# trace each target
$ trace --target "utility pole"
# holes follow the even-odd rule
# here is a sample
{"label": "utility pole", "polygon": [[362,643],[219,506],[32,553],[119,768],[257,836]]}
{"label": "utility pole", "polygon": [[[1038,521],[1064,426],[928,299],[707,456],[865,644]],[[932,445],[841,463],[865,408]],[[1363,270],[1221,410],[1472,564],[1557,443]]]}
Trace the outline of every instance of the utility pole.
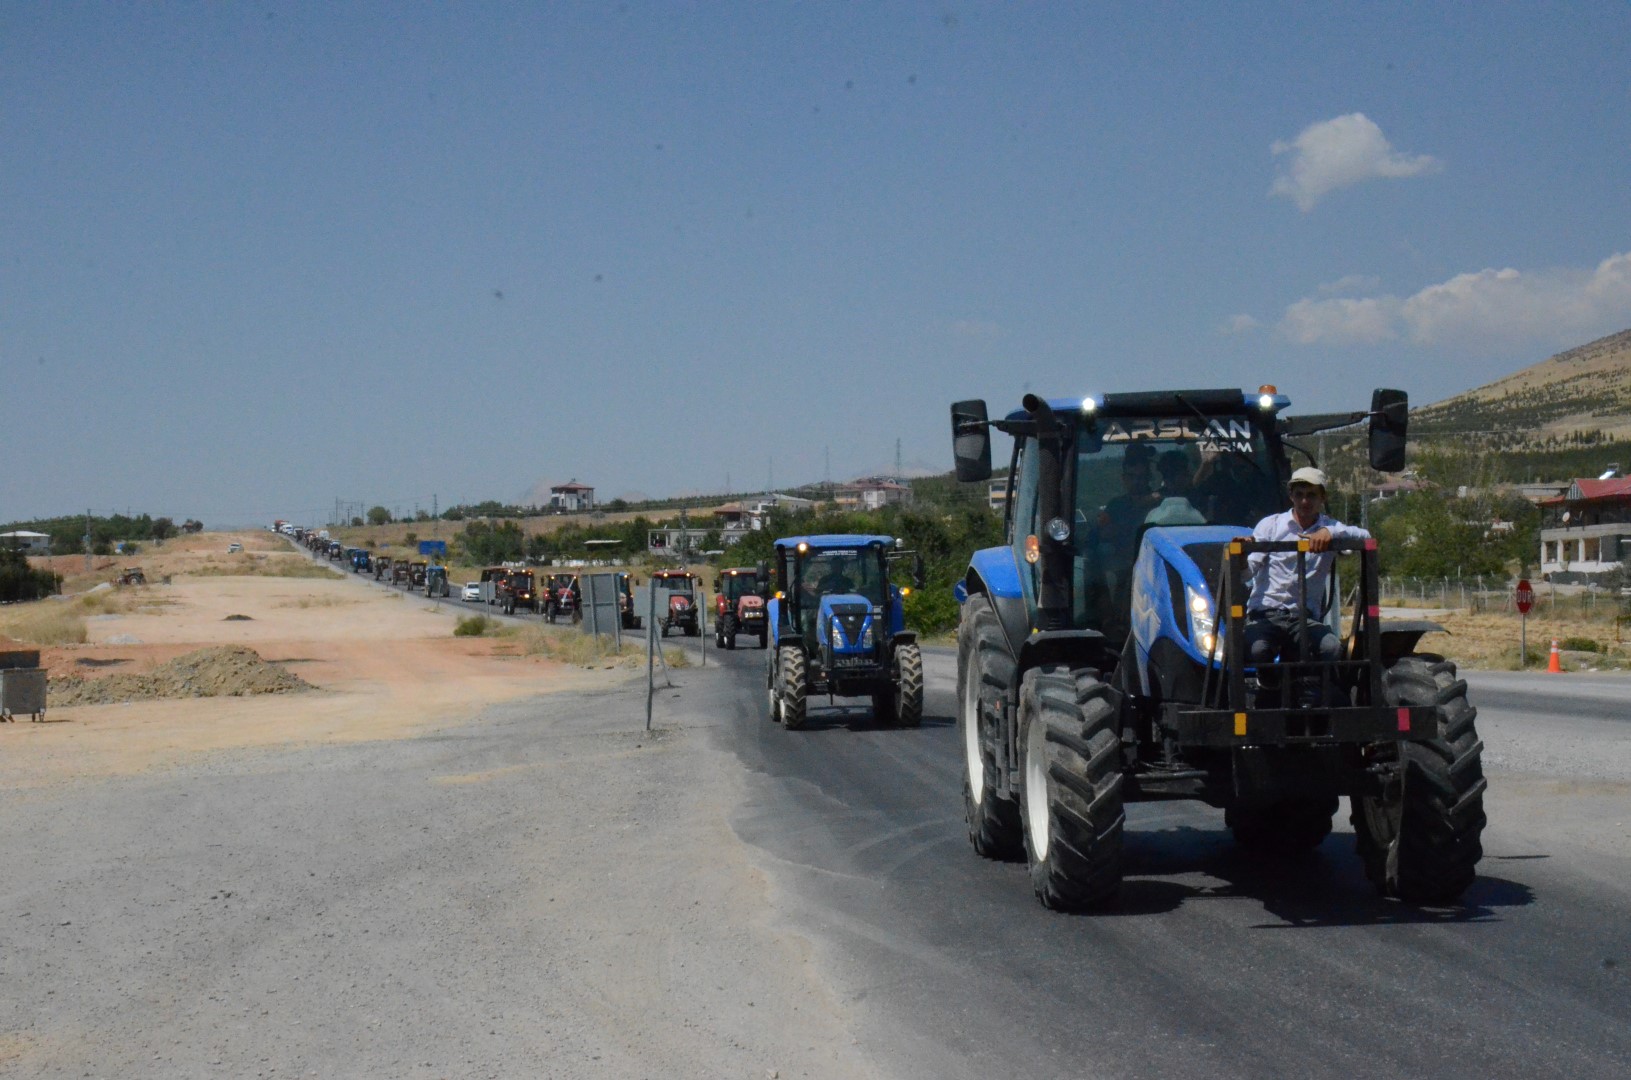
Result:
{"label": "utility pole", "polygon": [[92,541],[91,510],[87,507],[86,514],[85,534],[83,539],[85,558],[85,573],[90,573],[92,569]]}
{"label": "utility pole", "polygon": [[433,538],[439,534],[439,504],[437,495],[433,493],[433,510],[432,514],[433,528]]}
{"label": "utility pole", "polygon": [[895,479],[896,483],[903,483],[903,477],[901,441],[898,437],[895,442]]}

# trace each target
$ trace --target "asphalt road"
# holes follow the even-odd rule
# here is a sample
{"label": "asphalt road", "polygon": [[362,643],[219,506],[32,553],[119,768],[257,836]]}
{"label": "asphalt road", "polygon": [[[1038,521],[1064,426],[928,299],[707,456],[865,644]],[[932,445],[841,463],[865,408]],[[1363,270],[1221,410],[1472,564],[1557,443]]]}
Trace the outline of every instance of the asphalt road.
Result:
{"label": "asphalt road", "polygon": [[[857,1053],[884,1075],[919,1080],[1086,1077],[1606,1077],[1631,1075],[1631,739],[1620,678],[1473,675],[1490,788],[1482,874],[1459,907],[1427,910],[1377,899],[1355,859],[1345,813],[1320,850],[1289,864],[1238,852],[1216,811],[1187,802],[1130,806],[1126,882],[1118,906],[1090,917],[1050,914],[1033,900],[1023,865],[977,858],[964,835],[950,652],[929,651],[927,717],[918,730],[875,728],[866,709],[815,710],[806,729],[789,733],[765,719],[763,651],[715,652],[704,669],[681,670],[657,702],[663,741],[638,734],[645,694],[563,695],[493,709],[477,721],[405,741],[216,755],[170,772],[0,795],[0,1075],[237,1076],[831,1076],[864,1074],[829,1050],[833,1026],[854,1033]],[[767,889],[727,904],[712,889],[737,875],[730,831],[744,844]],[[807,980],[788,941],[807,941],[820,980]],[[722,813],[721,838],[695,824]]]}
{"label": "asphalt road", "polygon": [[[1366,1077],[1631,1076],[1631,791],[1625,783],[1631,744],[1621,681],[1554,682],[1473,678],[1473,697],[1493,765],[1481,875],[1458,908],[1424,909],[1378,899],[1362,875],[1344,805],[1335,833],[1312,855],[1290,863],[1254,858],[1234,848],[1219,811],[1188,802],[1130,806],[1125,885],[1118,905],[1103,915],[1065,916],[1044,911],[1033,899],[1023,865],[979,859],[965,839],[953,718],[955,660],[946,650],[928,656],[927,717],[918,730],[877,729],[862,708],[814,712],[808,727],[791,733],[765,719],[764,653],[750,650],[720,656],[732,679],[717,706],[730,716],[716,733],[756,778],[733,826],[760,851],[787,915],[817,941],[837,983],[862,1017],[861,1046],[891,1072],[908,1077]],[[1551,746],[1555,760],[1534,766],[1525,746]]]}

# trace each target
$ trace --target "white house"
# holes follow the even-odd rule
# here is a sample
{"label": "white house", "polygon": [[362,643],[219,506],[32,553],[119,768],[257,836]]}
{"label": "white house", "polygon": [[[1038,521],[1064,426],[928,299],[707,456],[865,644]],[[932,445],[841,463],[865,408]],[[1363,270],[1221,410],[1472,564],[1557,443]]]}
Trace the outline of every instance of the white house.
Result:
{"label": "white house", "polygon": [[551,509],[573,512],[591,510],[594,505],[594,487],[581,484],[574,479],[567,484],[551,485],[549,505]]}
{"label": "white house", "polygon": [[29,554],[48,554],[51,546],[51,537],[47,534],[23,530],[0,533],[0,547],[13,548]]}

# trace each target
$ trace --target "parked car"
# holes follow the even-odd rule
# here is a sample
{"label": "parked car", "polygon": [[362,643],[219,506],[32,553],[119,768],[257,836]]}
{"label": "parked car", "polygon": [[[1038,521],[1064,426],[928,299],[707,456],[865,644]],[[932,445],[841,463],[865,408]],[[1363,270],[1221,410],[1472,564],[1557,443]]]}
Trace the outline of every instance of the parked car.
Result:
{"label": "parked car", "polygon": [[480,602],[482,598],[481,585],[476,582],[468,582],[462,585],[461,594],[461,600],[465,602]]}
{"label": "parked car", "polygon": [[227,550],[229,554],[234,553],[239,553],[243,551],[242,543],[230,543]]}

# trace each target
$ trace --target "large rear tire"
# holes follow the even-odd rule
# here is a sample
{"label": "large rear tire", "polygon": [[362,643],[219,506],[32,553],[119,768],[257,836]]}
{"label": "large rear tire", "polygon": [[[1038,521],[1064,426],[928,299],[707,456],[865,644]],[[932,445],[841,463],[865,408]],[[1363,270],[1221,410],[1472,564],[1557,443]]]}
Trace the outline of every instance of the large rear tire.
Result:
{"label": "large rear tire", "polygon": [[1232,830],[1237,843],[1246,848],[1282,856],[1293,855],[1317,847],[1331,832],[1333,815],[1337,812],[1339,799],[1333,797],[1287,800],[1268,806],[1230,807],[1225,810],[1225,822]]}
{"label": "large rear tire", "polygon": [[1400,657],[1384,674],[1384,689],[1389,706],[1433,706],[1437,736],[1426,742],[1398,742],[1382,750],[1379,762],[1392,761],[1380,794],[1352,799],[1356,846],[1369,878],[1382,894],[1417,903],[1442,904],[1456,900],[1474,880],[1481,855],[1481,833],[1486,821],[1482,800],[1486,785],[1481,769],[1482,744],[1475,730],[1476,710],[1467,699],[1467,684],[1458,678],[1454,664],[1432,654]]}
{"label": "large rear tire", "polygon": [[963,792],[969,839],[977,853],[991,859],[1016,860],[1025,854],[1018,803],[997,793],[996,734],[992,723],[1004,700],[1012,700],[1015,667],[988,599],[980,593],[969,597],[963,607],[959,636],[958,677],[958,728],[965,759]]}
{"label": "large rear tire", "polygon": [[794,730],[803,726],[806,718],[806,700],[807,682],[806,659],[801,649],[783,646],[779,651],[780,715],[784,728]]}
{"label": "large rear tire", "polygon": [[924,675],[920,646],[915,642],[898,644],[894,651],[894,681],[891,704],[895,714],[894,721],[903,727],[917,727],[921,724],[924,695]]}
{"label": "large rear tire", "polygon": [[1027,670],[1022,679],[1019,716],[1024,835],[1033,888],[1040,903],[1053,910],[1080,911],[1104,904],[1119,890],[1124,820],[1119,724],[1120,694],[1100,680],[1097,670],[1073,671],[1061,664]]}

